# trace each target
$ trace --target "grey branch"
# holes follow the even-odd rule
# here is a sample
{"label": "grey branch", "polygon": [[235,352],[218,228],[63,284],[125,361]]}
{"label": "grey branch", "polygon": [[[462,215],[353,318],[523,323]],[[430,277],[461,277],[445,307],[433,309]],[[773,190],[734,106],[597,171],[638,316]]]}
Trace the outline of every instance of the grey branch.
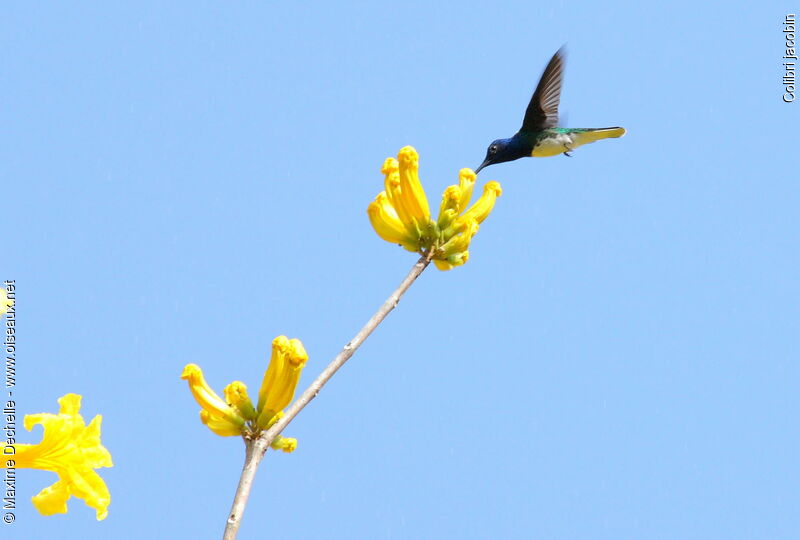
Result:
{"label": "grey branch", "polygon": [[275,438],[279,435],[301,410],[313,400],[328,381],[353,355],[358,348],[375,329],[398,304],[400,299],[410,286],[430,263],[431,254],[420,258],[402,282],[351,341],[347,343],[339,353],[303,393],[284,413],[283,417],[271,427],[253,440],[245,439],[246,453],[245,462],[223,536],[223,540],[235,540],[258,467],[266,451]]}

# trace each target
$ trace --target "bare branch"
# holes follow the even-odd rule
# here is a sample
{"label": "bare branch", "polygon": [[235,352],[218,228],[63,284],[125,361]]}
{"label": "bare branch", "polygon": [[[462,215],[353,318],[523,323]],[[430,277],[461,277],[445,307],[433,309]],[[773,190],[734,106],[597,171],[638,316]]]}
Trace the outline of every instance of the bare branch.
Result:
{"label": "bare branch", "polygon": [[431,254],[420,258],[402,282],[351,341],[347,343],[339,353],[293,404],[285,410],[282,418],[267,430],[263,432],[254,440],[245,440],[246,448],[246,459],[223,536],[223,540],[235,540],[258,467],[266,451],[274,440],[306,405],[310,403],[334,374],[350,359],[358,348],[385,318],[397,305],[403,295],[429,264],[431,260]]}

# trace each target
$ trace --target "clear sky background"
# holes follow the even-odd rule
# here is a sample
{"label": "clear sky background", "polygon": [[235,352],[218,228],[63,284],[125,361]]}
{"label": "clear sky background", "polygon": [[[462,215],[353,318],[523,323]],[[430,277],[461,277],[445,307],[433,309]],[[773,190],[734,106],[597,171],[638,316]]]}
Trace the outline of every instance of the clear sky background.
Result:
{"label": "clear sky background", "polygon": [[[487,168],[478,181],[499,180],[505,192],[472,244],[469,264],[449,272],[428,269],[378,331],[284,433],[300,440],[295,454],[269,453],[259,473],[239,538],[475,538],[622,539],[797,538],[800,473],[798,333],[800,324],[798,142],[799,103],[782,102],[783,16],[800,8],[784,2],[672,3],[404,2],[385,7],[366,1],[334,7],[292,2],[137,2],[5,3],[0,18],[0,174],[2,181],[3,279],[16,279],[19,341],[16,398],[20,415],[56,410],[59,395],[81,393],[85,418],[103,414],[103,439],[116,465],[101,471],[114,498],[106,522],[74,498],[67,516],[41,517],[28,499],[57,478],[47,471],[19,471],[17,523],[0,526],[3,538],[219,538],[242,465],[243,443],[208,432],[180,374],[185,363],[198,363],[215,389],[241,379],[256,393],[274,336],[301,338],[311,356],[300,385],[305,387],[364,323],[416,261],[416,256],[379,239],[368,223],[365,207],[382,188],[381,163],[409,143],[421,154],[421,178],[434,204],[462,167],[477,167],[490,140],[516,132],[531,92],[551,55],[565,42],[569,49],[560,111],[570,127],[625,126],[627,136],[579,148],[570,158],[527,159]],[[40,428],[19,434],[20,443],[39,441]]]}

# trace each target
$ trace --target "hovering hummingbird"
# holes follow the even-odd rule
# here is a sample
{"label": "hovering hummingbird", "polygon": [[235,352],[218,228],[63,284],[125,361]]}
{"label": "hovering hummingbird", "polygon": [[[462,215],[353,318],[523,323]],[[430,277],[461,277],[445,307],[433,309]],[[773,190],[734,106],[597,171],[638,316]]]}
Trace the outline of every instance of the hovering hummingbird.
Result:
{"label": "hovering hummingbird", "polygon": [[548,157],[563,153],[570,158],[569,152],[582,145],[606,138],[617,138],[625,135],[625,129],[621,127],[599,128],[567,128],[557,127],[564,58],[563,47],[554,54],[544,71],[528,105],[522,126],[512,138],[494,140],[488,148],[485,159],[476,170],[476,174],[483,168],[489,165],[515,160],[524,157]]}

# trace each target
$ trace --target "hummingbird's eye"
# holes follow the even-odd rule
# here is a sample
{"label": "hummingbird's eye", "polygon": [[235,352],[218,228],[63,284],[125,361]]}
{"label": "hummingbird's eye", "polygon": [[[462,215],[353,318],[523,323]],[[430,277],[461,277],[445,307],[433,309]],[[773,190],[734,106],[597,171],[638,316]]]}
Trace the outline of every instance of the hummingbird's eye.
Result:
{"label": "hummingbird's eye", "polygon": [[494,154],[497,150],[497,146],[495,145],[491,145],[489,151]]}

